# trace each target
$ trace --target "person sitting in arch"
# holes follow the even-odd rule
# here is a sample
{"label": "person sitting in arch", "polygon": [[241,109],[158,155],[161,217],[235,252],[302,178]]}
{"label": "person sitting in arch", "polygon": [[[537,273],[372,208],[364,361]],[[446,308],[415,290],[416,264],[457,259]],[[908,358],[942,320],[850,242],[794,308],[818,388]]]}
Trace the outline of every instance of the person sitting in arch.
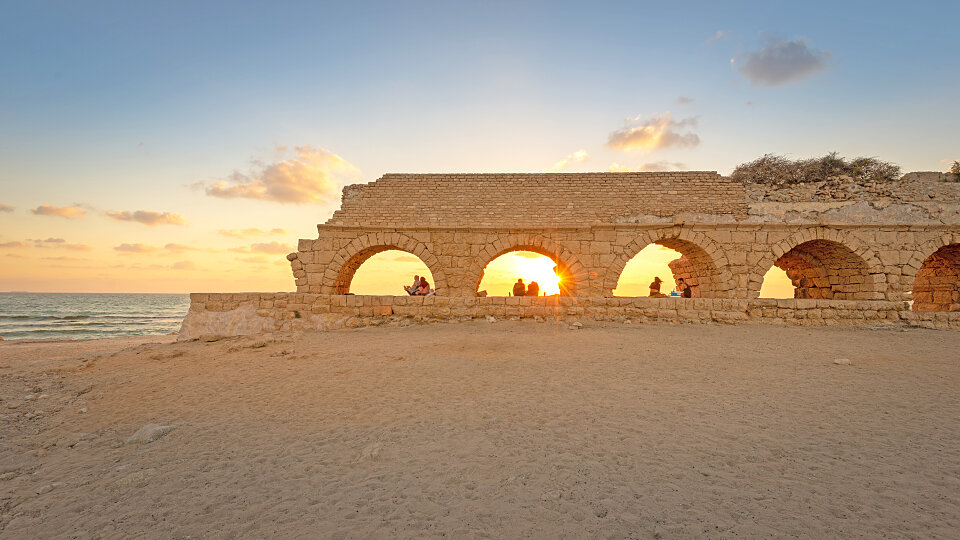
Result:
{"label": "person sitting in arch", "polygon": [[423,296],[428,296],[433,292],[430,288],[429,284],[425,276],[420,276],[419,286],[414,295]]}
{"label": "person sitting in arch", "polygon": [[656,276],[649,286],[650,294],[649,292],[649,297],[660,298],[667,296],[661,292],[661,287],[662,279]]}
{"label": "person sitting in arch", "polygon": [[412,286],[404,287],[404,289],[409,295],[415,295],[420,286],[420,277],[415,274]]}
{"label": "person sitting in arch", "polygon": [[522,278],[518,278],[517,282],[514,284],[512,294],[513,292],[513,296],[526,296],[526,288],[523,282]]}
{"label": "person sitting in arch", "polygon": [[539,296],[539,285],[536,281],[532,281],[526,289],[525,296]]}
{"label": "person sitting in arch", "polygon": [[684,278],[677,278],[677,284],[676,291],[681,293],[683,298],[692,298],[692,291],[689,285],[685,282]]}

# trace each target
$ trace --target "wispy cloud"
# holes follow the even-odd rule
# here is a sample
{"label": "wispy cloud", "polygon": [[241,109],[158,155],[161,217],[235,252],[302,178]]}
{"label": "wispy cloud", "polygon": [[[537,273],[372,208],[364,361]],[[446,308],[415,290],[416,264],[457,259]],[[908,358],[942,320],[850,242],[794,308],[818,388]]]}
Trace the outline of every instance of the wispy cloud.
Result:
{"label": "wispy cloud", "polygon": [[170,212],[160,212],[145,210],[139,210],[135,211],[106,211],[105,214],[112,219],[119,221],[130,221],[139,223],[150,226],[154,226],[166,224],[173,225],[182,225],[186,224],[186,220],[182,215]]}
{"label": "wispy cloud", "polygon": [[681,105],[686,104],[692,103],[694,100],[691,98],[684,96],[678,96],[676,99],[676,103]]}
{"label": "wispy cloud", "polygon": [[43,257],[42,260],[61,261],[86,261],[90,259],[65,256],[57,256],[55,257]]}
{"label": "wispy cloud", "polygon": [[176,262],[172,265],[172,269],[177,270],[194,270],[198,268],[195,263],[186,259],[185,261],[180,261]]}
{"label": "wispy cloud", "polygon": [[248,246],[243,246],[229,249],[229,251],[240,253],[254,253],[277,254],[284,254],[289,253],[294,250],[290,246],[282,244],[278,242],[270,242],[268,243],[255,243]]}
{"label": "wispy cloud", "polygon": [[236,258],[241,262],[253,264],[264,264],[269,260],[263,256],[251,256],[249,257],[240,257]]}
{"label": "wispy cloud", "polygon": [[657,172],[674,171],[687,170],[687,165],[681,162],[657,161],[658,162],[644,163],[637,167],[633,168],[622,166],[615,162],[609,168],[609,172]]}
{"label": "wispy cloud", "polygon": [[264,200],[285,203],[323,203],[335,201],[339,198],[341,186],[348,181],[359,177],[359,170],[340,156],[320,148],[315,149],[309,146],[295,147],[295,157],[264,166],[259,170],[246,174],[235,171],[228,180],[197,184],[205,189],[207,195],[223,198],[244,198]]}
{"label": "wispy cloud", "polygon": [[4,255],[7,257],[13,258],[17,258],[21,259],[25,257],[21,254],[13,253],[8,253]]}
{"label": "wispy cloud", "polygon": [[71,219],[84,217],[88,213],[85,209],[78,205],[59,207],[48,204],[45,204],[31,210],[32,214],[38,215],[62,217]]}
{"label": "wispy cloud", "polygon": [[13,212],[15,209],[15,207],[7,204],[0,203],[0,212]]}
{"label": "wispy cloud", "polygon": [[0,243],[0,248],[5,249],[14,249],[25,248],[29,246],[25,243],[20,241],[7,241],[9,242]]}
{"label": "wispy cloud", "polygon": [[810,47],[805,39],[782,41],[770,41],[766,46],[748,53],[740,59],[730,59],[735,69],[755,85],[774,87],[796,82],[815,75],[825,69],[833,53],[829,51],[823,51]]}
{"label": "wispy cloud", "polygon": [[674,121],[669,111],[662,114],[647,118],[640,116],[626,120],[625,126],[609,135],[607,145],[611,148],[619,150],[631,150],[638,149],[651,150],[672,147],[696,147],[701,141],[696,133],[681,133],[697,125],[697,118],[688,118]]}
{"label": "wispy cloud", "polygon": [[158,248],[149,245],[138,243],[133,244],[127,243],[123,243],[113,248],[116,251],[126,253],[150,253],[158,251]]}
{"label": "wispy cloud", "polygon": [[41,240],[39,239],[33,241],[35,247],[42,248],[51,248],[64,249],[78,251],[89,251],[93,249],[90,245],[82,244],[68,243],[64,238],[49,238]]}
{"label": "wispy cloud", "polygon": [[182,244],[174,243],[168,243],[163,248],[169,251],[179,252],[186,251],[195,251],[199,249],[192,246]]}
{"label": "wispy cloud", "polygon": [[218,233],[224,236],[236,238],[241,238],[261,236],[280,235],[284,235],[289,234],[287,230],[280,228],[265,230],[257,228],[246,228],[244,229],[222,229],[218,230]]}
{"label": "wispy cloud", "polygon": [[586,162],[589,158],[588,153],[584,150],[581,149],[569,155],[563,159],[555,163],[552,168],[555,171],[559,171],[565,169],[572,164]]}
{"label": "wispy cloud", "polygon": [[714,35],[707,39],[706,39],[704,43],[712,43],[726,38],[729,35],[723,30],[718,30]]}

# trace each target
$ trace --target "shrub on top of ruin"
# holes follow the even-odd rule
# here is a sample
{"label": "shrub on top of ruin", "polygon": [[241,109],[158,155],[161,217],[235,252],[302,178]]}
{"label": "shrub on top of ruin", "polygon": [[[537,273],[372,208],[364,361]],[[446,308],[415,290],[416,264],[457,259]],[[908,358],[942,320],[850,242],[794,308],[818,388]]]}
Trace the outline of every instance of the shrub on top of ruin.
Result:
{"label": "shrub on top of ruin", "polygon": [[954,176],[947,178],[947,181],[960,182],[960,161],[954,161],[954,162],[949,172]]}
{"label": "shrub on top of ruin", "polygon": [[799,160],[791,160],[779,155],[767,154],[751,162],[739,165],[733,171],[731,178],[740,182],[773,185],[785,185],[815,182],[848,180],[860,183],[873,182],[890,182],[900,178],[901,170],[899,166],[873,158],[861,157],[849,161],[833,152],[822,157]]}

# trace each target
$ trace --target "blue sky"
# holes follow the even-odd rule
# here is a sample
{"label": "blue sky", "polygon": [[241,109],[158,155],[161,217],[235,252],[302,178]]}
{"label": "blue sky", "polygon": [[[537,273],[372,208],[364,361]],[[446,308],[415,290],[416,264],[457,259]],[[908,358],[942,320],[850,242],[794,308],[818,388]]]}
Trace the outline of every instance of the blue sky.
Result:
{"label": "blue sky", "polygon": [[[954,33],[960,2],[689,2],[670,5],[664,2],[22,2],[0,1],[0,202],[14,209],[0,214],[0,244],[44,236],[80,238],[107,259],[119,242],[180,243],[218,249],[221,228],[282,227],[291,233],[283,242],[316,235],[314,227],[334,210],[340,184],[374,180],[385,172],[606,171],[614,164],[627,169],[681,168],[729,173],[735,165],[772,152],[801,158],[837,151],[846,156],[878,156],[912,170],[945,170],[958,153],[955,121],[960,83],[960,41]],[[284,200],[253,190],[233,191],[229,198],[207,194],[212,183],[270,185],[270,165],[300,163],[295,148],[310,146],[313,157],[334,155],[354,169],[323,184],[333,195],[308,200]],[[104,218],[105,212],[138,210],[181,215],[187,224],[153,224]],[[91,210],[86,217],[70,219],[30,212],[43,203],[61,207],[80,203]],[[617,148],[608,143],[618,130],[633,143]],[[326,159],[307,167],[307,173],[324,175]],[[677,138],[643,138],[654,132]]]}

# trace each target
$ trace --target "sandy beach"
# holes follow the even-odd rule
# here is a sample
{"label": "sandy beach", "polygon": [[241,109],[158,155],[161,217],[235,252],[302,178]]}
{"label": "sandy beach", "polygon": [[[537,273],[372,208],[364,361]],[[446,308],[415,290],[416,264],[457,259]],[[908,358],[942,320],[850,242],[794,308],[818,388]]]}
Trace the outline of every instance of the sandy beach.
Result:
{"label": "sandy beach", "polygon": [[[180,343],[166,336],[59,343],[0,342],[0,536],[4,538],[254,538],[531,537],[535,538],[826,537],[956,537],[960,520],[960,333],[934,330],[608,324],[591,323],[578,330],[549,323],[507,321],[364,329]],[[145,423],[173,427],[141,435],[140,441],[128,441]]]}

